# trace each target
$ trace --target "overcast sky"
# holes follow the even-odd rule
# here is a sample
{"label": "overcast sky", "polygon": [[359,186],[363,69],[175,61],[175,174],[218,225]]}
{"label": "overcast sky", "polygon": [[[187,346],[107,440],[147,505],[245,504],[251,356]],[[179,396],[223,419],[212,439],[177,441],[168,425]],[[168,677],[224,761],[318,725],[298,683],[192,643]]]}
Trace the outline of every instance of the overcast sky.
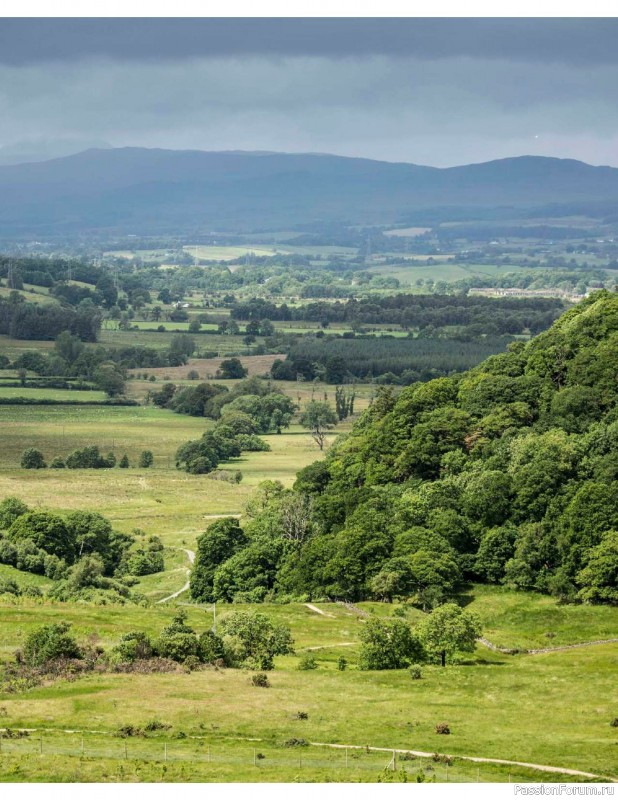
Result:
{"label": "overcast sky", "polygon": [[618,20],[452,19],[441,20],[289,19],[171,19],[1,19],[0,24],[0,163],[70,153],[91,146],[137,146],[215,150],[264,150],[294,152],[323,152],[440,166],[448,166],[524,154],[577,158],[593,164],[618,164]]}

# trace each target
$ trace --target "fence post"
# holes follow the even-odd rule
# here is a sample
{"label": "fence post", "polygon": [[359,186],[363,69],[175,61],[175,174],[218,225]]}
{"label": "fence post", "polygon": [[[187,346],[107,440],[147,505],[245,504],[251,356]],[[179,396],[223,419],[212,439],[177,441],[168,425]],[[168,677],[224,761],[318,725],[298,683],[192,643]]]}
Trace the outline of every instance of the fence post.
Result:
{"label": "fence post", "polygon": [[129,758],[128,757],[127,750],[127,742],[125,741],[124,745],[125,759]]}
{"label": "fence post", "polygon": [[84,755],[84,739],[82,736],[81,741],[81,752],[82,758]]}
{"label": "fence post", "polygon": [[345,751],[345,766],[347,769],[348,765],[348,749],[346,746]]}
{"label": "fence post", "polygon": [[393,754],[392,765],[393,763],[392,770],[395,771],[396,771],[396,752],[397,751],[393,750]]}
{"label": "fence post", "polygon": [[256,766],[257,764],[256,754],[256,750],[254,747],[253,752],[253,765]]}
{"label": "fence post", "polygon": [[207,759],[210,764],[211,758],[211,754],[210,745],[208,745],[208,754]]}
{"label": "fence post", "polygon": [[164,761],[167,762],[167,743],[165,743],[164,746]]}
{"label": "fence post", "polygon": [[41,756],[43,752],[43,741],[42,736],[41,734],[40,741],[40,745],[39,750]]}

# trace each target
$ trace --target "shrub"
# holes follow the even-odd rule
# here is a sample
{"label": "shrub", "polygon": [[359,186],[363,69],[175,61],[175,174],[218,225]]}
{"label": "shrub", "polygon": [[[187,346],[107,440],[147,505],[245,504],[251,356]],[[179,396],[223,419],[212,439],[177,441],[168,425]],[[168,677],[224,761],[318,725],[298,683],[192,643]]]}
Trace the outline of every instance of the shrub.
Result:
{"label": "shrub", "polygon": [[131,663],[137,660],[149,659],[153,654],[153,648],[150,639],[146,633],[139,631],[135,631],[126,633],[122,636],[118,645],[114,648],[113,652],[117,653],[121,660],[127,662]]}
{"label": "shrub", "polygon": [[110,466],[106,458],[101,455],[98,446],[88,446],[74,451],[66,458],[66,466],[70,469],[99,469],[106,468]]}
{"label": "shrub", "polygon": [[195,370],[190,370],[187,374],[187,379],[190,380],[197,380],[199,379],[199,375],[197,371]]}
{"label": "shrub", "polygon": [[201,663],[200,658],[194,655],[189,655],[184,661],[184,667],[186,672],[191,672],[195,670],[200,667]]}
{"label": "shrub", "polygon": [[296,713],[296,719],[301,720],[308,720],[309,716],[307,712],[300,711]]}
{"label": "shrub", "polygon": [[118,728],[115,734],[117,737],[124,738],[144,736],[144,732],[142,729],[135,726],[131,724],[125,724]]}
{"label": "shrub", "polygon": [[47,467],[43,454],[41,451],[35,448],[28,448],[23,453],[21,459],[21,467],[25,469],[43,469]]}
{"label": "shrub", "polygon": [[28,512],[29,510],[28,506],[18,498],[14,497],[6,497],[0,504],[0,529],[8,529],[18,517]]}
{"label": "shrub", "polygon": [[198,640],[194,633],[179,633],[167,634],[163,633],[159,639],[156,648],[160,656],[167,658],[180,663],[184,663],[190,657],[198,657]]}
{"label": "shrub", "polygon": [[436,724],[435,728],[436,734],[447,735],[451,734],[450,728],[448,723],[443,722]]}
{"label": "shrub", "polygon": [[224,651],[223,642],[221,638],[211,631],[205,631],[198,637],[198,653],[202,662],[208,664],[214,664],[224,658]]}
{"label": "shrub", "polygon": [[317,669],[318,665],[316,658],[314,654],[309,652],[302,655],[298,662],[297,669],[303,671],[308,670],[312,670]]}
{"label": "shrub", "polygon": [[372,618],[367,621],[361,632],[361,645],[359,661],[359,669],[367,670],[399,669],[407,666],[423,658],[423,649],[410,627],[404,620],[398,619],[391,622],[377,618]]}
{"label": "shrub", "polygon": [[409,667],[408,671],[410,676],[412,680],[418,680],[422,678],[422,670],[420,664],[414,664]]}
{"label": "shrub", "polygon": [[118,465],[119,467],[124,469],[129,468],[130,465],[129,460],[127,454],[123,454],[123,455],[120,460]]}
{"label": "shrub", "polygon": [[153,453],[149,450],[145,450],[140,454],[139,461],[139,468],[147,468],[151,467],[154,461]]}
{"label": "shrub", "polygon": [[284,742],[284,747],[304,747],[308,746],[308,742],[305,739],[292,737]]}
{"label": "shrub", "polygon": [[30,633],[26,638],[23,649],[23,660],[29,666],[41,666],[52,660],[64,658],[79,659],[83,657],[82,653],[74,638],[69,635],[70,623],[62,622],[43,626]]}
{"label": "shrub", "polygon": [[67,466],[66,465],[64,461],[61,457],[57,456],[52,459],[52,460],[50,464],[50,468],[55,469],[63,469]]}
{"label": "shrub", "polygon": [[610,726],[618,728],[618,717],[616,717],[610,722]]}
{"label": "shrub", "polygon": [[251,684],[254,686],[264,688],[269,688],[271,684],[270,683],[266,674],[261,672],[254,674],[251,678]]}
{"label": "shrub", "polygon": [[224,618],[221,624],[226,662],[232,666],[241,666],[253,669],[268,670],[273,668],[274,656],[287,654],[293,652],[293,641],[289,627],[282,624],[274,624],[269,617],[263,614],[247,611],[235,612]]}
{"label": "shrub", "polygon": [[337,664],[337,669],[340,671],[345,671],[347,667],[348,663],[346,658],[344,656],[340,656],[338,659]]}
{"label": "shrub", "polygon": [[146,551],[140,549],[131,555],[126,563],[126,569],[129,574],[139,576],[154,574],[164,570],[164,559],[162,553],[150,549]]}
{"label": "shrub", "polygon": [[169,730],[172,726],[169,724],[164,723],[156,719],[153,719],[144,726],[144,730],[148,732],[152,732],[160,730]]}

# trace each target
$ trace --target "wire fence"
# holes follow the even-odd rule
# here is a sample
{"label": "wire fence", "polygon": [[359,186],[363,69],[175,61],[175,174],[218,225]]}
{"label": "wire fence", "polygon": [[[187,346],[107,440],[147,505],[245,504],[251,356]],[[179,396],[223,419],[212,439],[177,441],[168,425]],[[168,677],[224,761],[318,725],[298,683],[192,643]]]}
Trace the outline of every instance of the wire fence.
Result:
{"label": "wire fence", "polygon": [[[32,757],[60,756],[87,759],[100,759],[178,764],[200,765],[202,772],[207,771],[208,765],[217,766],[228,765],[242,768],[243,773],[253,769],[274,775],[278,772],[295,772],[302,776],[303,771],[322,771],[339,780],[353,779],[376,780],[380,777],[388,779],[390,772],[396,777],[405,773],[412,782],[419,776],[425,780],[464,782],[505,780],[488,774],[487,770],[461,762],[448,763],[365,748],[333,748],[305,745],[286,747],[238,744],[228,746],[220,741],[214,743],[199,739],[126,738],[82,736],[78,734],[32,735],[7,739],[5,733],[0,739],[0,759],[5,755]],[[260,781],[259,772],[255,772],[255,779]]]}

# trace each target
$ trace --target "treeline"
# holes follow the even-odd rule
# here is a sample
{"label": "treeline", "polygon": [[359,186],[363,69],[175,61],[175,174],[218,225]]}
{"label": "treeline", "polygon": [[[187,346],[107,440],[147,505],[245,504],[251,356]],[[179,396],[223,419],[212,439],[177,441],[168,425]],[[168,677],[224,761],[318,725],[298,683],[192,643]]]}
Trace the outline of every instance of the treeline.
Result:
{"label": "treeline", "polygon": [[618,603],[618,295],[602,291],[565,313],[552,328],[527,344],[515,343],[504,353],[492,356],[465,374],[413,385],[396,396],[391,388],[383,388],[348,436],[339,438],[324,460],[299,471],[293,490],[266,481],[248,508],[247,521],[237,530],[209,529],[199,543],[199,553],[192,581],[192,596],[202,599],[324,598],[353,600],[402,598],[426,609],[444,603],[468,581],[481,581],[552,594],[563,602]]}
{"label": "treeline", "polygon": [[0,334],[4,334],[16,339],[37,340],[52,340],[63,331],[68,331],[84,342],[96,342],[101,325],[101,317],[96,308],[71,308],[54,304],[42,305],[25,302],[22,297],[16,293],[8,299],[0,298]]}
{"label": "treeline", "polygon": [[503,351],[511,340],[507,337],[490,337],[468,342],[450,339],[369,337],[357,337],[351,338],[302,338],[292,345],[285,360],[277,359],[271,369],[272,378],[279,380],[297,380],[299,376],[304,380],[320,379],[332,384],[338,384],[352,380],[377,380],[381,382],[409,384],[418,381],[424,381],[469,369],[488,356]]}
{"label": "treeline", "polygon": [[272,302],[257,298],[233,306],[230,313],[233,318],[241,320],[304,321],[318,322],[327,325],[334,322],[365,325],[376,324],[400,325],[405,329],[411,328],[476,327],[475,334],[518,334],[527,331],[537,333],[549,327],[564,309],[564,303],[558,299],[544,298],[490,298],[463,295],[423,295],[399,294],[385,297],[370,297],[339,302],[312,303],[297,307]]}

